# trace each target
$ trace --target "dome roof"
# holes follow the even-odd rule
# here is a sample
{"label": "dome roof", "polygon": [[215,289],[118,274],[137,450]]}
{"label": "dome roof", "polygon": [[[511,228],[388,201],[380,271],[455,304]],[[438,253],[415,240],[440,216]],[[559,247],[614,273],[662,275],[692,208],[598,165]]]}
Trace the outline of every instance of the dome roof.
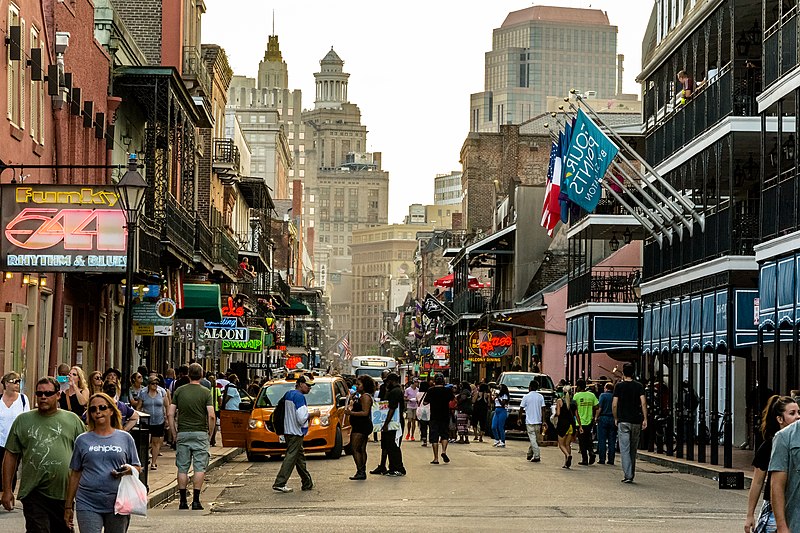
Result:
{"label": "dome roof", "polygon": [[334,50],[332,46],[331,49],[321,61],[321,63],[335,63],[341,65],[345,64],[343,61]]}

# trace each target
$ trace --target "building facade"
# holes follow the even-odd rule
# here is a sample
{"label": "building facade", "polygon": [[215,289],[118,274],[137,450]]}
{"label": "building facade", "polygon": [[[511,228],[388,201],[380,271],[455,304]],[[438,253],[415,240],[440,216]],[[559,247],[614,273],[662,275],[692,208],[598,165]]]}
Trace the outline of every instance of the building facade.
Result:
{"label": "building facade", "polygon": [[462,198],[462,185],[461,181],[462,171],[453,171],[448,174],[436,174],[434,181],[434,205],[460,205]]}
{"label": "building facade", "polygon": [[573,88],[601,99],[614,98],[621,90],[621,82],[622,56],[617,57],[617,27],[610,24],[606,14],[601,10],[535,6],[509,13],[502,25],[493,31],[492,50],[485,55],[485,80],[483,92],[472,94],[470,98],[470,132],[497,132],[503,124],[519,124],[546,111],[548,96],[564,97]]}

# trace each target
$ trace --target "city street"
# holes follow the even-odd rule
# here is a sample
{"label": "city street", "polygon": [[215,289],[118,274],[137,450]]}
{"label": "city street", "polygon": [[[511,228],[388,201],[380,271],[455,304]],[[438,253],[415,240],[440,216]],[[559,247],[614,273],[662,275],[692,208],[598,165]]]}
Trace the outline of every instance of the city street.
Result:
{"label": "city street", "polygon": [[[544,447],[541,464],[525,462],[526,443],[521,440],[509,440],[507,449],[492,448],[491,442],[450,445],[451,464],[430,465],[431,451],[418,443],[403,443],[407,477],[399,478],[372,476],[364,483],[346,479],[355,472],[350,456],[335,461],[313,456],[308,465],[316,485],[312,492],[301,492],[296,474],[288,484],[296,490],[290,494],[277,494],[270,487],[280,464],[276,461],[248,463],[242,455],[211,473],[202,497],[205,512],[178,511],[176,500],[152,510],[148,519],[134,517],[130,531],[176,530],[187,531],[250,531],[255,527],[283,531],[302,527],[303,531],[395,530],[400,526],[413,530],[488,531],[508,530],[565,531],[682,531],[727,532],[740,530],[746,503],[746,491],[720,491],[713,481],[640,462],[634,485],[622,485],[619,466],[596,465],[588,467],[574,466],[569,472],[561,468],[561,455],[555,447]],[[0,514],[0,531],[23,531],[21,511]],[[371,443],[368,448],[370,469],[379,461],[379,444]]]}

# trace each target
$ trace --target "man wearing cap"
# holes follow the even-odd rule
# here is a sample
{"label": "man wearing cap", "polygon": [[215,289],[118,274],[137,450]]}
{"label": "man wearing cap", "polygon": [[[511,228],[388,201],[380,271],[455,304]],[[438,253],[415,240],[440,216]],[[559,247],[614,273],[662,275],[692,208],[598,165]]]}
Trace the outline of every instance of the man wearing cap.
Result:
{"label": "man wearing cap", "polygon": [[287,392],[284,396],[285,411],[284,428],[284,435],[287,446],[285,458],[273,484],[273,490],[284,493],[293,492],[292,488],[285,486],[293,470],[295,467],[301,479],[301,487],[304,491],[313,489],[313,481],[307,469],[303,446],[303,439],[308,431],[308,421],[310,417],[321,415],[318,408],[309,412],[305,396],[310,392],[310,387],[314,384],[312,379],[301,375],[296,380],[295,389]]}
{"label": "man wearing cap", "polygon": [[[388,457],[388,471],[386,475],[392,477],[404,476],[406,471],[403,465],[402,454],[400,447],[403,435],[404,421],[403,415],[404,399],[404,394],[398,374],[391,372],[386,377],[385,381],[386,387],[386,398],[389,408],[386,419],[381,430],[381,447]],[[388,430],[390,422],[393,418],[397,411],[400,424],[399,430]]]}

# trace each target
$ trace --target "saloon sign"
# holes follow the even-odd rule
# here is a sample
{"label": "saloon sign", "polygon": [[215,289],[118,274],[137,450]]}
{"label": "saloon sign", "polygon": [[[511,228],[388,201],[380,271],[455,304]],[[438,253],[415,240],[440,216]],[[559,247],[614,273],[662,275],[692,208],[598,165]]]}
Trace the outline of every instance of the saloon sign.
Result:
{"label": "saloon sign", "polygon": [[513,343],[513,339],[509,333],[497,330],[478,330],[471,333],[469,339],[469,347],[470,357],[473,361],[492,362],[499,362],[503,356],[507,354]]}
{"label": "saloon sign", "polygon": [[74,271],[89,272],[125,272],[127,264],[125,214],[118,204],[118,196],[112,187],[71,185],[31,185],[7,184],[0,187],[2,238],[0,242],[0,266],[2,270],[34,272]]}

